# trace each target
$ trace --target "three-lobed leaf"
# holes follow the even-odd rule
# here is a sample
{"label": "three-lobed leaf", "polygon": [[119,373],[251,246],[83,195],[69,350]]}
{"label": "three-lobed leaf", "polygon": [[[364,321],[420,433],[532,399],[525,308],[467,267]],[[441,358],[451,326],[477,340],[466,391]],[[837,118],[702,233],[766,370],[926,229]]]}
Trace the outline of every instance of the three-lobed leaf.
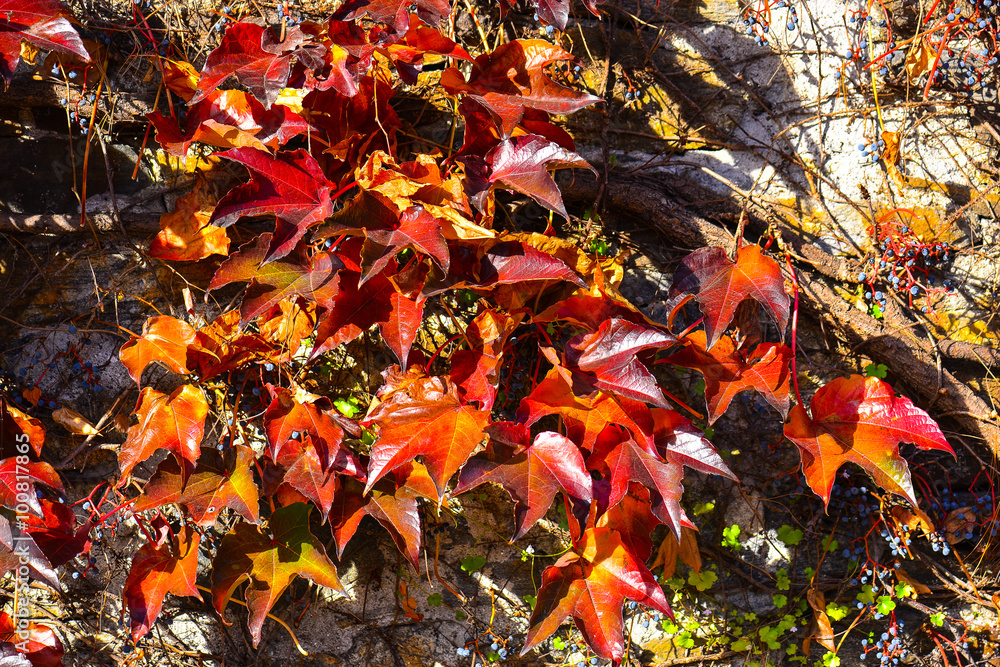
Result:
{"label": "three-lobed leaf", "polygon": [[917,504],[908,467],[897,448],[900,442],[914,443],[919,449],[944,451],[955,455],[936,422],[907,398],[896,396],[891,387],[879,378],[853,375],[846,378],[838,378],[821,387],[811,399],[811,417],[800,403],[792,408],[783,434],[799,447],[803,473],[810,488],[828,504],[837,471],[846,463],[855,463],[867,471],[880,486]]}

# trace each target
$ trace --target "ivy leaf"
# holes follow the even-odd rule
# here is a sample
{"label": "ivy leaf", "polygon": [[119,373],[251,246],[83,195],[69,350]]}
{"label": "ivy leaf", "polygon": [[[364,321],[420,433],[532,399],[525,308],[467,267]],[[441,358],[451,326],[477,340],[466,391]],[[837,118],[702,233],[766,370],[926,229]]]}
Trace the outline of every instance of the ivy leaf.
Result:
{"label": "ivy leaf", "polygon": [[601,432],[611,423],[627,428],[631,435],[652,451],[654,446],[653,435],[654,423],[648,406],[640,402],[606,392],[590,392],[585,396],[579,396],[575,393],[572,380],[565,369],[555,366],[549,371],[544,379],[522,400],[517,412],[518,421],[531,425],[546,415],[557,414],[562,417],[566,425],[569,438],[586,450],[591,451]]}
{"label": "ivy leaf", "polygon": [[146,542],[134,555],[122,594],[123,601],[129,611],[132,640],[137,641],[149,632],[161,611],[163,601],[167,593],[179,596],[192,596],[202,600],[196,584],[200,535],[190,526],[182,526],[172,539],[164,540],[161,544]]}
{"label": "ivy leaf", "polygon": [[27,442],[36,455],[40,455],[45,441],[45,429],[41,422],[38,418],[29,416],[7,401],[4,397],[0,395],[0,458],[12,457],[26,452],[16,445]]}
{"label": "ivy leaf", "polygon": [[276,307],[282,300],[294,296],[300,296],[325,307],[331,304],[337,293],[338,272],[345,265],[336,254],[320,251],[308,257],[300,245],[293,253],[261,266],[255,271],[244,295],[241,306],[241,323],[246,323]]}
{"label": "ivy leaf", "polygon": [[954,453],[937,424],[927,413],[913,405],[907,398],[896,396],[890,386],[878,378],[853,375],[847,378],[838,378],[821,387],[811,399],[811,418],[802,405],[793,406],[783,433],[799,447],[804,475],[809,485],[828,505],[837,470],[845,463],[852,462],[866,470],[880,486],[909,500],[911,504],[916,505],[909,469],[898,453],[898,442],[909,442],[924,450],[936,450]]}
{"label": "ivy leaf", "polygon": [[251,147],[233,148],[217,155],[245,166],[250,171],[251,181],[233,189],[222,198],[214,211],[211,222],[217,226],[228,227],[244,216],[274,215],[277,219],[274,235],[270,238],[270,245],[263,259],[265,263],[282,258],[293,250],[308,228],[320,222],[333,212],[331,193],[332,184],[326,177],[321,167],[311,155],[302,149],[281,152],[276,155]]}
{"label": "ivy leaf", "polygon": [[467,82],[456,68],[447,68],[442,76],[441,84],[450,95],[468,95],[488,109],[505,137],[509,137],[522,118],[527,107],[559,115],[566,115],[603,100],[598,97],[571,89],[553,81],[544,70],[549,63],[574,60],[572,54],[544,40],[514,40],[476,58],[470,77]]}
{"label": "ivy leaf", "polygon": [[306,131],[309,127],[305,120],[285,105],[276,105],[267,110],[253,97],[242,91],[234,90],[214,90],[198,102],[190,105],[183,119],[183,130],[178,119],[157,111],[146,115],[156,130],[156,139],[166,152],[183,158],[192,143],[199,142],[224,149],[250,147],[261,150],[274,150]]}
{"label": "ivy leaf", "polygon": [[296,503],[276,510],[270,519],[266,533],[251,524],[241,523],[223,538],[213,562],[212,581],[212,596],[215,609],[222,614],[237,586],[245,580],[251,581],[245,593],[249,614],[249,627],[255,648],[259,644],[263,624],[267,614],[295,576],[302,576],[321,586],[333,589],[346,595],[338,577],[335,565],[328,558],[322,543],[310,533],[309,524],[310,507],[303,503]]}
{"label": "ivy leaf", "polygon": [[489,413],[464,404],[459,399],[457,388],[450,379],[442,377],[423,377],[409,381],[380,397],[381,401],[361,424],[365,426],[378,426],[378,435],[372,449],[366,493],[385,474],[421,455],[437,491],[437,499],[442,501],[448,479],[462,466],[475,448],[482,441],[484,429],[489,420]]}
{"label": "ivy leaf", "polygon": [[602,322],[597,332],[581,334],[570,340],[567,345],[567,362],[583,371],[593,374],[596,378],[595,386],[635,400],[647,402],[665,408],[669,406],[655,379],[638,358],[639,354],[646,350],[670,347],[678,340],[671,334],[625,320],[613,318]]}
{"label": "ivy leaf", "polygon": [[584,288],[585,284],[580,278],[566,263],[548,253],[539,250],[524,242],[513,240],[499,242],[491,246],[482,257],[480,271],[480,286],[489,286],[507,284],[517,284],[528,281],[563,280]]}
{"label": "ivy leaf", "polygon": [[33,515],[25,515],[23,519],[25,532],[30,536],[42,551],[51,565],[57,568],[82,554],[89,552],[91,547],[90,533],[95,523],[91,520],[78,527],[76,516],[72,509],[67,505],[42,498],[39,500],[42,510],[40,518]]}
{"label": "ivy leaf", "polygon": [[308,436],[324,470],[334,470],[362,479],[363,475],[360,464],[349,449],[342,447],[344,432],[339,423],[343,418],[335,411],[328,399],[309,393],[297,386],[290,389],[269,386],[273,399],[264,415],[264,427],[270,446],[269,453],[273,461],[278,462],[283,448],[294,443],[295,439]]}
{"label": "ivy leaf", "polygon": [[405,363],[422,320],[425,298],[412,298],[399,292],[395,284],[382,273],[359,285],[360,274],[352,271],[342,271],[339,277],[339,290],[317,327],[313,358],[342,344],[352,341],[377,323],[384,340],[400,362]]}
{"label": "ivy leaf", "polygon": [[707,339],[706,348],[711,350],[732,320],[740,303],[746,298],[752,298],[761,304],[774,318],[781,332],[785,330],[789,314],[789,298],[784,289],[784,282],[779,265],[773,260],[765,256],[756,245],[745,245],[738,250],[736,261],[731,261],[722,247],[701,247],[683,259],[675,272],[669,298],[688,293],[693,294],[704,314]]}
{"label": "ivy leaf", "polygon": [[177,199],[173,211],[161,215],[159,222],[160,231],[150,244],[149,255],[165,260],[180,261],[197,261],[215,254],[226,256],[229,252],[230,241],[225,229],[214,226],[208,223],[217,200],[209,194],[209,186],[206,180],[199,179],[193,190]]}
{"label": "ivy leaf", "polygon": [[225,507],[229,507],[253,524],[259,521],[259,507],[258,489],[252,474],[255,457],[254,451],[249,447],[237,445],[220,451],[210,448],[203,451],[193,472],[185,479],[180,463],[173,457],[164,458],[131,509],[136,512],[158,508],[171,503],[183,505],[191,519],[201,527],[214,525],[220,511]]}
{"label": "ivy leaf", "polygon": [[13,511],[2,510],[0,514],[0,573],[5,574],[22,566],[27,566],[29,575],[56,590],[62,590],[58,575],[43,551],[27,531],[26,521],[18,520]]}
{"label": "ivy leaf", "polygon": [[[577,445],[562,435],[549,431],[541,432],[528,444],[529,435],[527,427],[508,424],[515,431],[518,442],[514,449],[502,442],[491,442],[491,447],[487,454],[472,458],[464,466],[454,493],[458,494],[487,482],[494,482],[504,487],[515,502],[515,533],[510,542],[520,539],[548,510],[559,489],[577,499],[589,502],[593,499],[592,481]],[[491,425],[491,434],[505,423],[498,422]]]}
{"label": "ivy leaf", "polygon": [[679,502],[684,489],[682,485],[683,469],[681,465],[669,459],[664,459],[640,446],[632,438],[624,437],[620,429],[612,428],[603,433],[593,453],[587,458],[587,468],[601,472],[611,484],[608,506],[612,507],[619,503],[628,493],[630,482],[639,483],[649,491],[653,514],[663,523],[669,526],[676,536],[680,537],[682,512]]}
{"label": "ivy leaf", "polygon": [[322,513],[324,520],[332,504],[336,487],[336,478],[338,473],[324,462],[309,436],[305,435],[302,441],[291,440],[283,450],[277,462],[286,469],[283,481],[316,505]]}
{"label": "ivy leaf", "polygon": [[[652,513],[649,490],[640,484],[634,482],[628,485],[628,493],[617,503],[609,507],[601,514],[601,507],[607,505],[607,498],[602,498],[599,503],[596,527],[608,527],[617,532],[627,550],[638,560],[647,561],[652,552],[652,530],[663,522]],[[677,542],[672,533],[668,533],[665,539]],[[610,484],[604,483],[605,490],[610,490]]]}
{"label": "ivy leaf", "polygon": [[339,556],[355,532],[363,516],[369,515],[378,520],[390,534],[401,552],[406,554],[416,568],[420,542],[420,524],[418,512],[417,498],[436,500],[437,491],[424,465],[414,461],[400,467],[380,480],[367,496],[363,484],[355,479],[343,476],[336,477],[338,484],[330,514],[331,525]]}
{"label": "ivy leaf", "polygon": [[136,410],[138,423],[128,429],[126,440],[119,449],[119,466],[121,470],[120,486],[126,484],[134,466],[150,457],[158,449],[166,449],[172,452],[183,466],[186,475],[192,471],[201,451],[200,445],[208,412],[208,403],[202,390],[195,385],[183,384],[169,395],[148,387],[142,390]]}
{"label": "ivy leaf", "polygon": [[654,438],[657,454],[705,474],[722,475],[738,483],[737,478],[728,467],[712,444],[696,426],[687,418],[672,410],[653,408],[651,412],[654,423]]}
{"label": "ivy leaf", "polygon": [[68,11],[58,0],[0,0],[0,77],[4,82],[6,90],[20,61],[22,39],[44,51],[56,51],[78,57],[84,61],[90,61],[90,57],[79,35],[66,17]]}
{"label": "ivy leaf", "polygon": [[64,648],[59,638],[50,626],[29,621],[22,625],[23,617],[16,619],[4,612],[0,612],[0,640],[4,653],[0,655],[0,665],[7,667],[20,667],[26,664],[32,667],[62,667]]}
{"label": "ivy leaf", "polygon": [[744,357],[729,336],[722,336],[711,350],[706,350],[706,332],[696,331],[689,334],[684,340],[686,347],[666,358],[665,362],[700,371],[705,378],[705,396],[708,407],[708,424],[714,423],[725,412],[733,398],[739,393],[748,389],[755,389],[776,409],[785,417],[789,407],[789,367],[792,355],[791,349],[780,343],[762,343]]}
{"label": "ivy leaf", "polygon": [[414,2],[409,0],[349,0],[341,5],[334,14],[335,20],[352,21],[368,15],[375,23],[384,24],[391,33],[405,33],[410,25],[411,16],[410,11],[419,19],[433,26],[437,25],[451,13],[451,4],[446,0],[418,0]]}
{"label": "ivy leaf", "polygon": [[561,168],[580,167],[596,172],[586,160],[557,144],[537,135],[525,135],[502,141],[485,157],[491,166],[489,181],[530,196],[543,206],[569,219],[559,190],[548,170]]}
{"label": "ivy leaf", "polygon": [[55,469],[49,463],[38,461],[18,462],[18,456],[0,460],[0,505],[13,509],[23,504],[30,512],[43,517],[43,510],[36,493],[35,484],[40,483],[63,494],[65,491],[61,480]]}
{"label": "ivy leaf", "polygon": [[143,334],[138,337],[133,336],[119,351],[119,357],[134,381],[139,385],[144,368],[153,361],[159,362],[175,373],[188,375],[191,371],[186,364],[188,347],[196,343],[195,329],[187,323],[170,316],[159,315],[147,319],[143,326]]}
{"label": "ivy leaf", "polygon": [[570,4],[569,0],[531,0],[539,19],[546,24],[554,26],[560,31],[564,31],[568,20]]}
{"label": "ivy leaf", "polygon": [[[450,269],[450,253],[441,230],[441,226],[437,219],[421,206],[413,206],[408,208],[399,215],[398,225],[390,228],[372,227],[365,227],[366,238],[362,251],[362,265],[363,269],[360,282],[364,283],[374,274],[382,271],[396,254],[405,248],[411,248],[432,258],[445,274]],[[362,201],[377,201],[373,198],[367,198]]]}
{"label": "ivy leaf", "polygon": [[593,528],[587,530],[572,550],[544,571],[536,603],[531,615],[522,655],[555,632],[567,616],[573,616],[576,626],[598,656],[619,663],[624,655],[622,607],[626,598],[674,617],[662,590],[645,564],[626,549],[618,533],[608,528]]}
{"label": "ivy leaf", "polygon": [[467,326],[464,337],[473,349],[455,351],[451,357],[451,379],[461,388],[465,402],[478,401],[484,410],[491,410],[495,402],[499,381],[498,370],[502,361],[504,348],[509,337],[524,318],[522,314],[510,315],[492,309],[483,311]]}
{"label": "ivy leaf", "polygon": [[280,41],[271,28],[251,23],[238,22],[227,28],[218,47],[210,53],[202,70],[197,89],[190,102],[195,105],[233,74],[269,109],[289,79],[293,51],[302,44],[304,36],[299,29],[288,30],[284,40]]}

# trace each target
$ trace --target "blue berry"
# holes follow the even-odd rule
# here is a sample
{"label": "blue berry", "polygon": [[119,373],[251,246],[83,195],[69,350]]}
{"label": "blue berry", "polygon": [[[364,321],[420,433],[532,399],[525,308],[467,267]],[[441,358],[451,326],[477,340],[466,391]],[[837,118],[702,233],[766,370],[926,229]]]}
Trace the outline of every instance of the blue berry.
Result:
{"label": "blue berry", "polygon": [[866,281],[867,277],[866,273],[862,272],[861,271],[858,275],[858,282],[862,282]]}

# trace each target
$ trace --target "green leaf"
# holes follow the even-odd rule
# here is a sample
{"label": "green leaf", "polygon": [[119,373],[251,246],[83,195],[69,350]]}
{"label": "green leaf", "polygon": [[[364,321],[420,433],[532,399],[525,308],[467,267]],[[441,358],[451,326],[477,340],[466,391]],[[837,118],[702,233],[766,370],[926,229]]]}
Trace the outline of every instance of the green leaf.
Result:
{"label": "green leaf", "polygon": [[695,505],[693,512],[694,516],[699,516],[705,514],[714,510],[715,506],[715,502],[706,502]]}
{"label": "green leaf", "polygon": [[840,658],[834,653],[828,651],[823,657],[823,665],[826,667],[839,667],[841,663]]}
{"label": "green leaf", "polygon": [[879,596],[876,609],[879,613],[886,615],[893,611],[896,607],[896,604],[890,596]]}
{"label": "green leaf", "polygon": [[456,609],[455,612],[455,617],[456,621],[461,622],[465,621],[467,617],[466,613],[460,609]]}
{"label": "green leaf", "polygon": [[822,545],[825,551],[830,552],[834,551],[838,548],[839,544],[837,540],[833,539],[831,535],[827,535],[822,541]]}
{"label": "green leaf", "polygon": [[832,620],[839,621],[846,617],[849,612],[849,608],[846,606],[839,605],[835,602],[827,603],[826,612],[828,617]]}
{"label": "green leaf", "polygon": [[777,532],[778,539],[782,541],[787,546],[796,546],[803,538],[804,534],[802,530],[792,528],[790,525],[786,524],[780,527]]}
{"label": "green leaf", "polygon": [[929,619],[934,626],[939,627],[943,625],[945,615],[942,611],[929,615]]}
{"label": "green leaf", "polygon": [[443,603],[443,599],[441,593],[433,593],[427,597],[427,602],[429,606],[436,607],[440,607]]}
{"label": "green leaf", "polygon": [[740,652],[745,651],[750,648],[750,643],[749,639],[745,637],[732,642],[729,649],[735,652]]}
{"label": "green leaf", "polygon": [[787,596],[780,594],[775,594],[772,599],[775,606],[779,608],[783,607],[787,605]]}
{"label": "green leaf", "polygon": [[476,555],[474,556],[469,556],[461,560],[461,569],[467,573],[470,574],[482,568],[486,563],[486,557]]}
{"label": "green leaf", "polygon": [[340,413],[349,418],[355,418],[359,416],[361,412],[360,407],[357,403],[357,399],[349,398],[335,398],[332,402],[334,406]]}
{"label": "green leaf", "polygon": [[711,588],[718,579],[717,575],[712,570],[704,569],[699,573],[695,573],[693,570],[688,573],[688,583],[693,586],[698,590],[703,592]]}
{"label": "green leaf", "polygon": [[554,649],[559,650],[566,650],[567,644],[562,637],[556,636],[553,640],[553,645]]}
{"label": "green leaf", "polygon": [[785,569],[781,569],[776,573],[777,577],[776,585],[779,590],[788,591],[790,588],[790,580]]}
{"label": "green leaf", "polygon": [[887,378],[887,366],[883,364],[868,363],[864,368],[866,376],[871,377],[877,377],[883,379]]}
{"label": "green leaf", "polygon": [[738,540],[741,531],[739,526],[735,524],[731,526],[723,528],[722,546],[738,551],[742,548],[742,543]]}
{"label": "green leaf", "polygon": [[533,595],[524,595],[523,598],[524,602],[530,607],[528,608],[534,609],[535,605],[537,601],[537,597]]}

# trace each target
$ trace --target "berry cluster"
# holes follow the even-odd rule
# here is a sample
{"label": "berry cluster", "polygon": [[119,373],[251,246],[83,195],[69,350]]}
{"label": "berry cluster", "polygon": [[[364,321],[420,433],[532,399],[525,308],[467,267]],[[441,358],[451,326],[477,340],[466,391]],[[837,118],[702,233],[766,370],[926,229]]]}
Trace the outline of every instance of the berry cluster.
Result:
{"label": "berry cluster", "polygon": [[879,256],[866,259],[864,271],[859,272],[857,279],[863,286],[864,299],[870,303],[875,314],[880,314],[886,306],[889,293],[897,293],[906,297],[909,308],[914,308],[914,300],[923,294],[924,303],[919,310],[924,313],[932,312],[931,297],[953,292],[954,288],[951,279],[943,278],[942,287],[936,287],[937,279],[954,257],[954,249],[945,241],[921,241],[909,226],[900,221],[903,214],[914,215],[912,211],[905,209],[895,209],[881,216],[879,223],[869,230],[877,242]]}
{"label": "berry cluster", "polygon": [[998,62],[998,49],[997,38],[1000,27],[995,0],[976,0],[970,3],[954,2],[930,21],[926,29],[929,33],[927,39],[928,46],[939,56],[930,71],[931,83],[937,86],[970,92],[995,79],[996,73],[994,67]]}
{"label": "berry cluster", "polygon": [[[850,45],[843,54],[844,63],[833,75],[836,80],[841,80],[849,64],[855,64],[859,80],[871,76],[869,69],[874,67],[879,75],[886,76],[893,72],[904,60],[902,53],[897,51],[897,45],[892,35],[891,27],[884,15],[877,19],[867,10],[853,10],[848,12],[849,39]],[[885,41],[884,49],[880,44]]]}
{"label": "berry cluster", "polygon": [[897,621],[893,620],[886,631],[881,633],[880,637],[874,641],[867,639],[862,640],[863,653],[859,656],[864,661],[870,653],[874,653],[882,667],[899,664],[901,660],[905,660],[908,651],[903,645],[897,633],[904,625],[903,621]]}
{"label": "berry cluster", "polygon": [[773,20],[772,11],[787,9],[787,18],[784,27],[791,33],[799,27],[799,18],[795,6],[785,0],[774,2],[770,0],[759,0],[744,11],[737,21],[742,21],[742,26],[747,36],[753,37],[758,45],[765,45],[769,44],[768,38]]}
{"label": "berry cluster", "polygon": [[509,657],[511,651],[515,651],[515,639],[511,634],[505,639],[492,633],[488,633],[479,639],[490,643],[481,647],[478,640],[473,638],[467,639],[464,645],[456,649],[456,654],[461,657],[469,657],[475,650],[477,657],[480,657],[480,651],[489,654],[490,661],[505,660]]}

